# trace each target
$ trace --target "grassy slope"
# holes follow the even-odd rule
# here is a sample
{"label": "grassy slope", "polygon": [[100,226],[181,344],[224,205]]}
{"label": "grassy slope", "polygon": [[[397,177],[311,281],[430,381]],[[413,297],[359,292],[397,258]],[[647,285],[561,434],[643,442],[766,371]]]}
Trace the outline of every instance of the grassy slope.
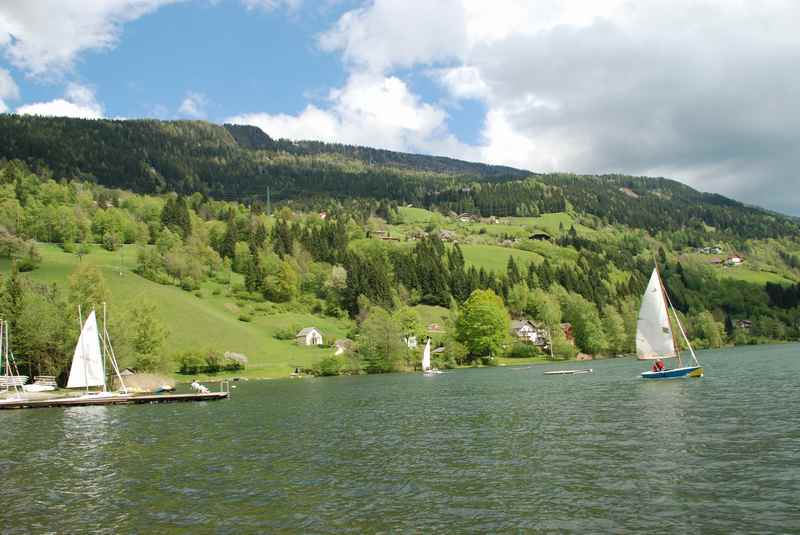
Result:
{"label": "grassy slope", "polygon": [[422,208],[410,207],[399,207],[398,212],[404,223],[412,224],[417,223],[428,223],[431,219],[433,212],[427,210]]}
{"label": "grassy slope", "polygon": [[494,271],[498,273],[505,273],[509,256],[513,255],[515,260],[519,266],[526,266],[532,262],[539,263],[544,259],[539,254],[514,248],[489,245],[475,245],[463,244],[461,247],[467,265],[473,265],[479,268],[482,267],[489,271]]}
{"label": "grassy slope", "polygon": [[[287,313],[270,316],[256,316],[250,324],[238,320],[238,308],[233,299],[224,295],[212,296],[211,291],[216,284],[210,283],[203,288],[204,298],[199,298],[176,287],[160,285],[142,278],[130,271],[134,264],[135,252],[131,246],[123,250],[123,269],[120,275],[120,253],[110,253],[96,247],[82,261],[94,264],[102,270],[111,293],[109,314],[121,314],[132,300],[144,298],[157,304],[159,314],[170,332],[165,351],[170,354],[191,349],[213,348],[244,353],[249,359],[248,369],[239,375],[254,377],[286,377],[294,366],[308,366],[333,352],[329,349],[300,347],[289,341],[278,340],[272,337],[276,330],[294,325],[315,326],[321,330],[328,341],[346,335],[348,322],[305,314]],[[64,253],[56,246],[40,245],[43,261],[41,268],[27,275],[34,280],[42,282],[55,282],[65,286],[69,274],[79,262],[76,256]],[[9,270],[9,261],[0,259],[0,272],[7,274]]]}

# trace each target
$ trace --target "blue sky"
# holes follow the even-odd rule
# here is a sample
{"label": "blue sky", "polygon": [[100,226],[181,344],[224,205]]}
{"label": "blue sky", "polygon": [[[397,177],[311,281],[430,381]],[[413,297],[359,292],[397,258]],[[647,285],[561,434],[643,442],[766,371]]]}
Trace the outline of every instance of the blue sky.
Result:
{"label": "blue sky", "polygon": [[675,178],[704,191],[718,192],[746,202],[800,215],[800,183],[794,171],[800,167],[800,106],[796,98],[800,77],[794,61],[800,38],[791,22],[800,16],[800,4],[785,0],[765,0],[756,5],[722,0],[498,0],[317,0],[4,0],[0,6],[0,112],[84,117],[194,119],[257,125],[274,137],[316,139],[435,154],[544,171],[635,174]]}

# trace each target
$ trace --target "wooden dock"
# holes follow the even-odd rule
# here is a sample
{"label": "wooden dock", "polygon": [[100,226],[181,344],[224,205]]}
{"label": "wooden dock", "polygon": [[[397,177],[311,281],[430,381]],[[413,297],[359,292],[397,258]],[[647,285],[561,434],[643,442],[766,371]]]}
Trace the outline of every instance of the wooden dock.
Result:
{"label": "wooden dock", "polygon": [[220,392],[173,394],[131,395],[123,396],[90,398],[78,397],[66,397],[45,399],[5,401],[0,400],[0,410],[9,409],[64,407],[106,405],[119,405],[203,401],[211,401],[229,398],[229,391]]}

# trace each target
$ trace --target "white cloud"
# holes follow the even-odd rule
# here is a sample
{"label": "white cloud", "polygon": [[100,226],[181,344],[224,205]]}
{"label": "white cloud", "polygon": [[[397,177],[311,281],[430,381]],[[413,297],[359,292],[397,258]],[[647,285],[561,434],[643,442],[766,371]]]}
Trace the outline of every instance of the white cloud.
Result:
{"label": "white cloud", "polygon": [[4,0],[0,6],[0,45],[9,61],[15,66],[35,76],[57,77],[71,68],[78,54],[87,50],[112,48],[117,42],[122,25],[153,11],[166,4],[181,0]]}
{"label": "white cloud", "polygon": [[[800,40],[794,21],[800,18],[800,4],[792,0],[764,0],[756,3],[739,0],[652,0],[644,3],[627,0],[444,0],[376,0],[344,14],[334,26],[318,38],[322,49],[340,53],[351,72],[370,72],[390,79],[400,70],[420,67],[444,88],[450,99],[479,99],[487,109],[479,144],[471,148],[457,142],[440,144],[455,152],[449,154],[544,171],[559,170],[593,173],[663,174],[749,202],[797,212],[800,196],[795,170],[800,167],[800,104],[795,97],[800,78],[794,59]],[[406,142],[431,152],[440,140],[453,139],[443,118],[436,129]],[[410,93],[417,109],[430,104]],[[381,124],[368,120],[363,127],[370,132]]]}
{"label": "white cloud", "polygon": [[92,90],[85,86],[71,82],[67,87],[64,97],[45,102],[29,104],[17,108],[16,113],[20,114],[50,116],[56,116],[94,119],[103,117],[103,107],[98,103]]}
{"label": "white cloud", "polygon": [[181,104],[179,108],[179,113],[187,117],[200,119],[206,117],[206,107],[208,104],[208,99],[204,94],[195,92],[188,92]]}
{"label": "white cloud", "polygon": [[462,150],[455,139],[445,131],[446,113],[440,108],[423,102],[410,91],[406,83],[398,78],[360,72],[351,75],[344,87],[331,91],[327,98],[327,108],[310,105],[297,115],[256,113],[244,114],[229,118],[227,122],[242,124],[251,124],[259,127],[271,136],[298,139],[313,139],[325,141],[367,145],[398,150],[423,150],[430,142],[451,152]]}
{"label": "white cloud", "polygon": [[8,110],[5,100],[10,99],[15,99],[19,98],[19,89],[8,71],[4,69],[0,68],[0,113],[4,113]]}

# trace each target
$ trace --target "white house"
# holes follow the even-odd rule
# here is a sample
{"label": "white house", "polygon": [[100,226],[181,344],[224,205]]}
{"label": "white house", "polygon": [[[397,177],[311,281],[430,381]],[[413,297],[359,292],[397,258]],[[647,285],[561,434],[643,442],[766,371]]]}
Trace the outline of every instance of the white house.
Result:
{"label": "white house", "polygon": [[744,259],[739,256],[731,256],[725,261],[725,265],[730,266],[736,266],[741,265],[744,261]]}
{"label": "white house", "polygon": [[414,349],[418,347],[418,341],[416,336],[412,335],[411,336],[403,337],[403,340],[409,349]]}
{"label": "white house", "polygon": [[321,332],[314,327],[306,327],[297,333],[294,340],[299,344],[308,346],[315,345],[323,345],[323,337]]}
{"label": "white house", "polygon": [[512,336],[521,341],[531,343],[538,346],[543,346],[547,344],[547,338],[545,330],[533,322],[528,320],[513,320],[510,327]]}

